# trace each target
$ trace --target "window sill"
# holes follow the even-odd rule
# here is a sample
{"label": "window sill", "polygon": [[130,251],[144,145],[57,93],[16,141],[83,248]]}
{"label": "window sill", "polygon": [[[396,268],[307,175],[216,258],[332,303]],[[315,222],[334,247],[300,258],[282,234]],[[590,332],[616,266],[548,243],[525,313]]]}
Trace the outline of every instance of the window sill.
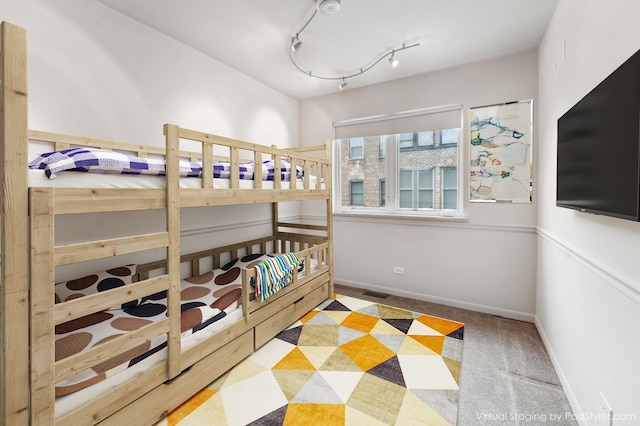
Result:
{"label": "window sill", "polygon": [[399,214],[379,213],[367,211],[342,211],[332,213],[334,217],[345,218],[360,218],[386,220],[392,221],[393,220],[444,222],[452,223],[453,222],[457,222],[464,223],[469,221],[468,217],[459,213],[426,215],[424,214]]}

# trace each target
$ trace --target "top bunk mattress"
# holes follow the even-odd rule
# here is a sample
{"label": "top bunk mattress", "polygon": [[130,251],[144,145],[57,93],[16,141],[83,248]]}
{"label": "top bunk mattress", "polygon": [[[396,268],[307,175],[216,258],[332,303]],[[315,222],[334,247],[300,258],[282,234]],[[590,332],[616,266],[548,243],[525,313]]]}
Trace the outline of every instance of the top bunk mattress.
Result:
{"label": "top bunk mattress", "polygon": [[[28,187],[78,188],[136,188],[143,189],[166,188],[166,180],[164,176],[117,174],[107,174],[76,172],[63,173],[55,179],[48,179],[42,170],[28,169]],[[193,189],[202,188],[202,179],[195,177],[180,178],[180,187],[184,189]],[[223,178],[213,180],[214,189],[229,189],[231,180]],[[254,189],[253,180],[239,180],[239,189]],[[262,189],[274,189],[274,181],[262,181]],[[304,179],[299,177],[296,181],[296,189],[304,189]],[[316,189],[316,177],[312,175],[310,179],[310,189]],[[281,181],[281,189],[291,189],[290,181]],[[324,189],[323,183],[320,188]]]}
{"label": "top bunk mattress", "polygon": [[[40,153],[29,162],[28,179],[28,187],[83,188],[162,188],[166,186],[165,170],[167,165],[163,159],[130,156],[119,152],[92,148],[77,147],[64,150]],[[254,189],[253,179],[257,175],[262,181],[261,189],[273,189],[276,173],[274,160],[265,160],[256,168],[253,162],[238,164],[239,189]],[[180,188],[202,188],[203,163],[195,161],[180,160]],[[281,189],[291,189],[291,178],[296,179],[295,189],[304,189],[304,169],[298,165],[293,173],[291,164],[283,160],[280,165]],[[229,162],[216,162],[213,166],[213,189],[229,189],[231,171]],[[310,189],[316,189],[316,177],[310,174],[309,179]]]}

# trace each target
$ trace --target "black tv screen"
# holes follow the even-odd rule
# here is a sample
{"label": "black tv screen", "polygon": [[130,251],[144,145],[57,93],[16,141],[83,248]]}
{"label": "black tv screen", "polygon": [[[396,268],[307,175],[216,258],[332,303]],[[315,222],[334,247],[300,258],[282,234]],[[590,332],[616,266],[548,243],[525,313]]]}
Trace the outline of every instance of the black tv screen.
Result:
{"label": "black tv screen", "polygon": [[569,110],[557,120],[557,191],[556,206],[636,221],[640,221],[640,49]]}

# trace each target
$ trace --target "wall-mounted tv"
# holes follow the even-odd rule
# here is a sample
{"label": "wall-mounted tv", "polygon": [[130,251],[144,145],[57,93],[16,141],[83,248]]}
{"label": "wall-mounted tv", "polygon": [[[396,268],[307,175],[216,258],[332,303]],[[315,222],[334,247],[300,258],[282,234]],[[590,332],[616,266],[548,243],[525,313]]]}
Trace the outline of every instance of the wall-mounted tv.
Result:
{"label": "wall-mounted tv", "polygon": [[640,49],[562,116],[557,121],[557,181],[556,206],[640,222]]}

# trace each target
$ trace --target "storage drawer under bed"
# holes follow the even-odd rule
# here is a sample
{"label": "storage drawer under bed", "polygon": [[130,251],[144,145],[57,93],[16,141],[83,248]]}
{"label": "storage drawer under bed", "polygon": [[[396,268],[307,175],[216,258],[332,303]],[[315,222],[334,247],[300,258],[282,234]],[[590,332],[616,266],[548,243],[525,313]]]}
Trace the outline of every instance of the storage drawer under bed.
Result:
{"label": "storage drawer under bed", "polygon": [[249,330],[243,334],[193,365],[171,381],[159,386],[142,397],[118,411],[103,421],[100,425],[121,425],[129,423],[134,419],[141,424],[153,424],[164,417],[172,410],[188,399],[194,394],[194,390],[201,389],[233,367],[253,352],[253,330]]}
{"label": "storage drawer under bed", "polygon": [[319,287],[297,299],[279,311],[269,318],[256,325],[254,334],[256,350],[303,316],[329,297],[329,283],[326,281],[318,286]]}

